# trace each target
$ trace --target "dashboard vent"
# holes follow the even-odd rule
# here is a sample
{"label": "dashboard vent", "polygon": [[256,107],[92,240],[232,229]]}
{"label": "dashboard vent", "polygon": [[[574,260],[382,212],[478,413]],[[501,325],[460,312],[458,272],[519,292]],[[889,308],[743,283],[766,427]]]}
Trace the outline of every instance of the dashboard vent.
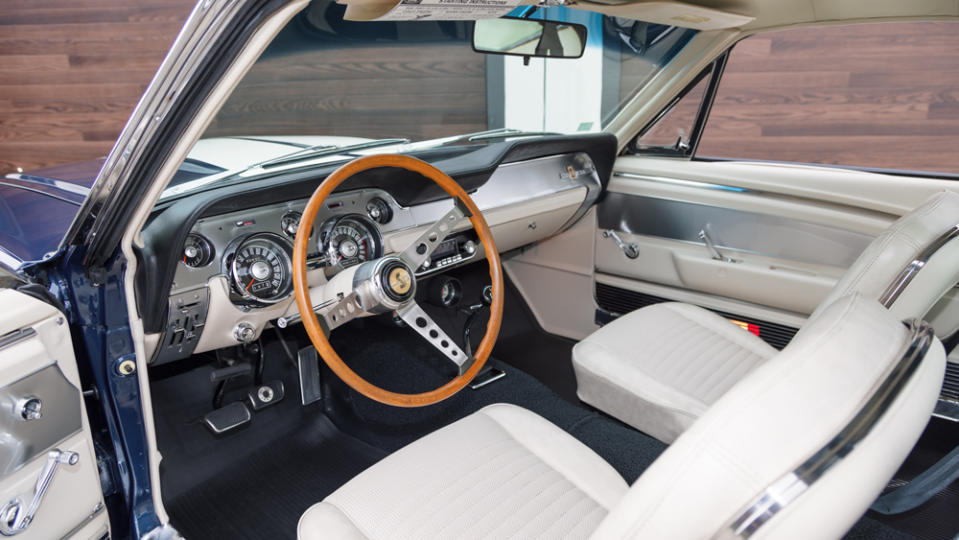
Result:
{"label": "dashboard vent", "polygon": [[941,397],[942,399],[946,399],[954,401],[959,401],[959,363],[947,362],[945,377]]}
{"label": "dashboard vent", "polygon": [[[596,298],[598,306],[616,316],[622,315],[643,307],[659,303],[673,301],[667,299],[599,283],[596,283]],[[745,327],[744,325],[755,327],[758,332],[758,336],[776,349],[783,349],[791,340],[798,330],[792,327],[786,326],[736,314],[710,309],[721,316]]]}

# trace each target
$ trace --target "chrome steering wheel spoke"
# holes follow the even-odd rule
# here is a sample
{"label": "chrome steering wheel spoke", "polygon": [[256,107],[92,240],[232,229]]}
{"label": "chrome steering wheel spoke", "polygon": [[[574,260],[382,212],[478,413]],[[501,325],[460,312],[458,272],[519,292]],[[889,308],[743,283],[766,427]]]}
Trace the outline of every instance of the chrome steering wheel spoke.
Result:
{"label": "chrome steering wheel spoke", "polygon": [[473,364],[474,358],[465,354],[460,348],[430,317],[415,301],[411,301],[396,311],[404,322],[419,334],[457,366],[459,375],[464,374]]}
{"label": "chrome steering wheel spoke", "polygon": [[454,200],[454,207],[431,226],[404,250],[400,257],[415,273],[424,262],[428,260],[430,256],[452,231],[454,226],[467,215],[458,203]]}
{"label": "chrome steering wheel spoke", "polygon": [[355,291],[339,300],[328,309],[321,313],[322,321],[326,328],[327,333],[340,326],[360,316],[364,311],[358,299]]}

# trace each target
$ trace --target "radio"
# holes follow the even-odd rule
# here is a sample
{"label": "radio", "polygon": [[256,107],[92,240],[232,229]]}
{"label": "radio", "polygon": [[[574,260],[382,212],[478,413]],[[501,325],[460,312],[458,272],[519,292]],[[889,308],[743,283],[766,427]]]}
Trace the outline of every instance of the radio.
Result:
{"label": "radio", "polygon": [[441,242],[433,252],[428,260],[423,263],[416,272],[417,277],[428,274],[462,263],[474,257],[477,250],[476,241],[467,234],[458,234],[452,236]]}

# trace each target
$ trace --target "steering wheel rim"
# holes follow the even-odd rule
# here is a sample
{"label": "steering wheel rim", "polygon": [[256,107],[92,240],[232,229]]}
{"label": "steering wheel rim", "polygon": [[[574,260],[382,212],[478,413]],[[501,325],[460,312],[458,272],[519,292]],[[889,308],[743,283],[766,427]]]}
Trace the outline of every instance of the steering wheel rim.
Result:
{"label": "steering wheel rim", "polygon": [[293,282],[296,301],[304,327],[311,341],[324,361],[337,376],[353,389],[369,398],[382,403],[399,407],[420,407],[437,403],[455,394],[469,383],[481,370],[490,356],[502,322],[503,306],[503,281],[501,263],[492,234],[480,210],[461,186],[439,169],[421,160],[405,155],[386,154],[360,157],[345,164],[332,173],[317,187],[303,211],[300,224],[312,224],[328,196],[347,179],[360,172],[379,167],[396,167],[419,173],[437,184],[464,209],[484,249],[489,266],[492,289],[492,301],[485,335],[475,350],[474,360],[467,370],[440,387],[430,391],[413,394],[393,392],[372,384],[353,371],[339,356],[330,343],[314,309],[307,278],[306,257],[308,252],[310,227],[300,226],[295,237],[293,255]]}

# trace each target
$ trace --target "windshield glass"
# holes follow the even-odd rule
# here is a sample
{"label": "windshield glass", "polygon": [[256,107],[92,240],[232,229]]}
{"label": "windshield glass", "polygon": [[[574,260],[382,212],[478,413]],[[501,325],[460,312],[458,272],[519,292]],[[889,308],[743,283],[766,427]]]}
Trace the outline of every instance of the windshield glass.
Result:
{"label": "windshield glass", "polygon": [[[190,154],[194,169],[201,165],[218,172],[198,181],[196,175],[182,175],[167,189],[167,195],[181,193],[220,178],[235,178],[236,173],[264,162],[275,163],[295,151],[294,160],[313,159],[313,151],[320,151],[319,161],[344,160],[344,155],[329,150],[387,139],[399,139],[372,145],[370,152],[398,151],[412,143],[424,146],[503,139],[503,129],[527,133],[573,133],[601,131],[629,99],[683,48],[696,31],[559,7],[538,9],[529,17],[582,24],[588,29],[587,46],[581,58],[527,58],[475,52],[472,48],[473,21],[344,21],[344,6],[331,0],[313,2],[289,23],[242,80]],[[522,7],[512,14],[521,15],[532,8]]]}

